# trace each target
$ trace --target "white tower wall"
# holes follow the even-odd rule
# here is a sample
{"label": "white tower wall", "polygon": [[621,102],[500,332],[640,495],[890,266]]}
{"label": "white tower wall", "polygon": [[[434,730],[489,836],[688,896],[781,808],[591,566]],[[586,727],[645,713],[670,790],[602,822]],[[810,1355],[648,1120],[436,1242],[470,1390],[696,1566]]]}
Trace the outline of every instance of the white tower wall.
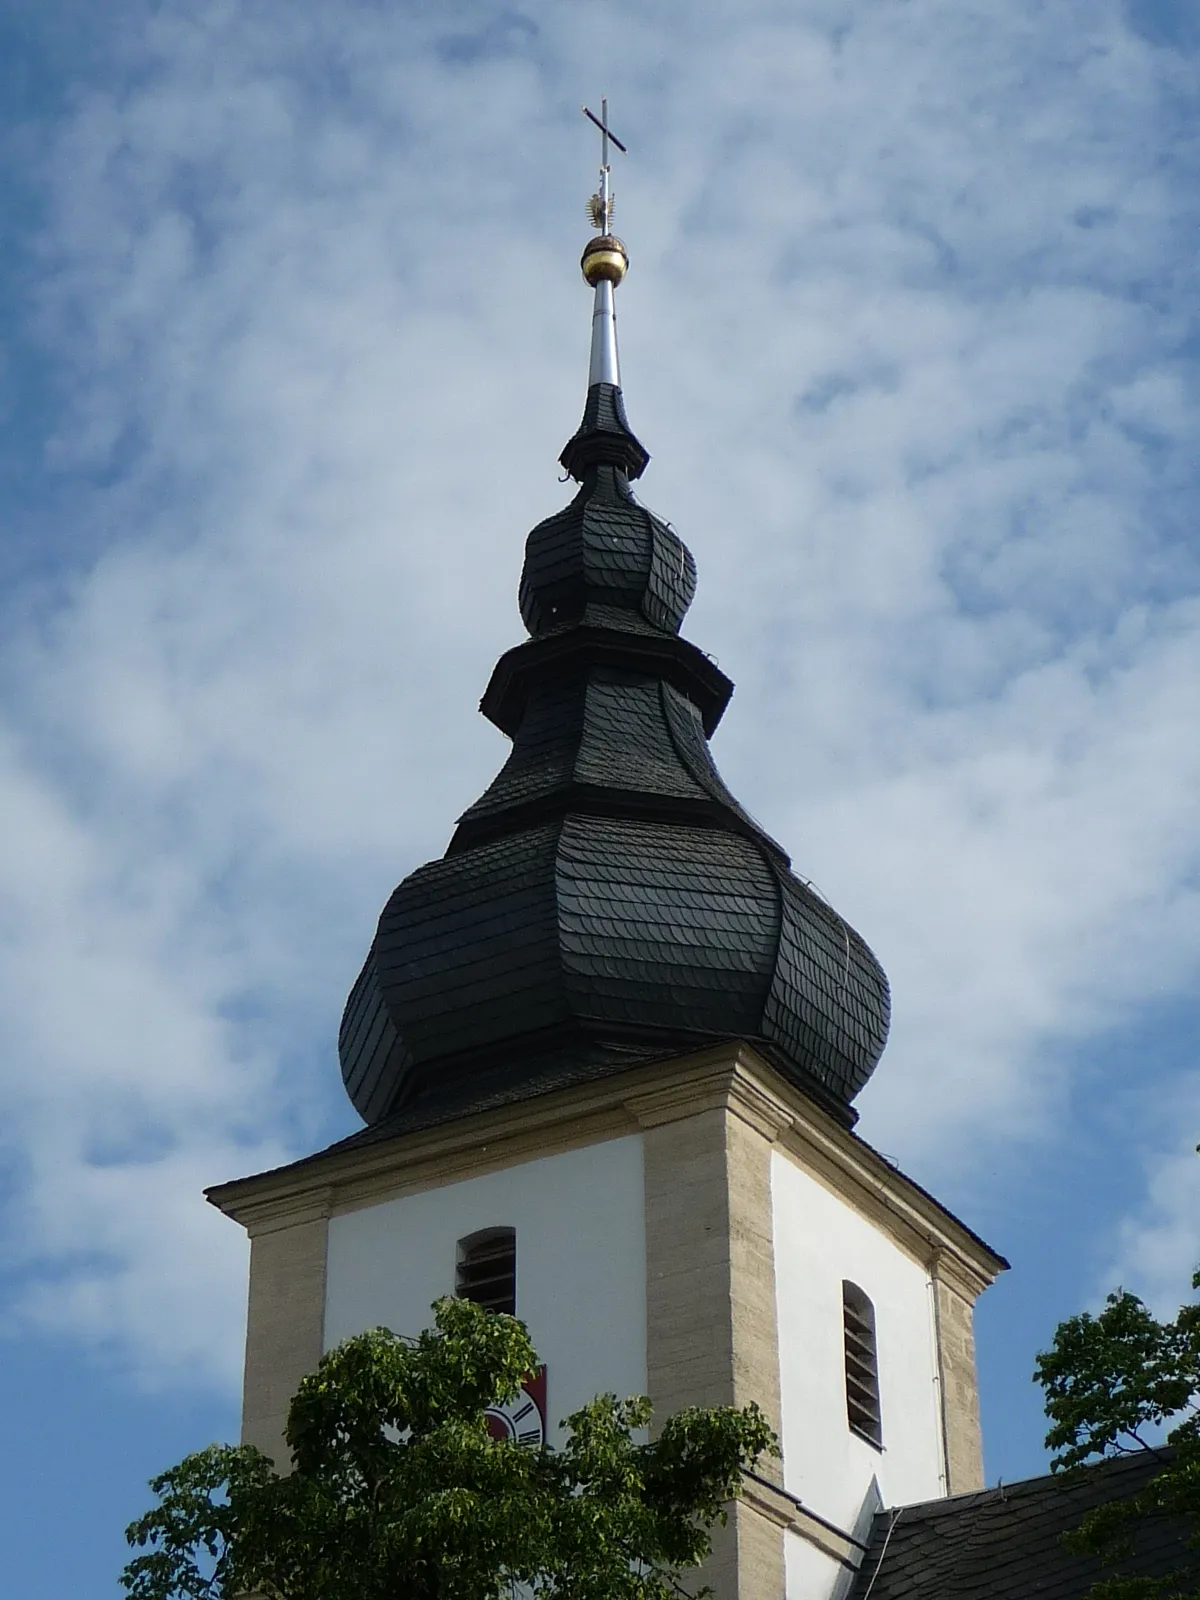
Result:
{"label": "white tower wall", "polygon": [[[550,1443],[562,1442],[557,1425],[598,1393],[649,1394],[662,1418],[683,1406],[759,1403],[782,1438],[784,1458],[762,1460],[718,1538],[707,1575],[719,1600],[840,1600],[860,1562],[874,1510],[981,1487],[982,1472],[971,1317],[974,1299],[1005,1263],[928,1195],[774,1073],[744,1045],[646,1065],[627,1073],[384,1142],[363,1143],[213,1190],[210,1197],[253,1235],[243,1437],[287,1463],[282,1437],[288,1401],[321,1351],[379,1324],[411,1337],[431,1323],[430,1303],[454,1291],[458,1241],[495,1226],[516,1230],[517,1309],[546,1365]],[[882,1413],[882,1451],[852,1433],[846,1415],[842,1281],[855,1283],[873,1303]]]}
{"label": "white tower wall", "polygon": [[643,1151],[640,1133],[567,1151],[334,1216],[329,1223],[323,1348],[377,1325],[412,1337],[431,1324],[430,1303],[454,1292],[457,1241],[490,1226],[510,1226],[516,1230],[517,1308],[546,1367],[549,1440],[560,1443],[556,1425],[599,1392],[613,1391],[621,1398],[646,1391],[646,1294]]}
{"label": "white tower wall", "polygon": [[[877,1225],[778,1150],[772,1158],[772,1174],[784,1476],[784,1486],[812,1510],[844,1529],[852,1530],[875,1479],[885,1505],[930,1499],[946,1492],[936,1335],[930,1274]],[[844,1362],[842,1284],[847,1278],[864,1291],[874,1303],[882,1421],[882,1451],[852,1432],[847,1419]]]}

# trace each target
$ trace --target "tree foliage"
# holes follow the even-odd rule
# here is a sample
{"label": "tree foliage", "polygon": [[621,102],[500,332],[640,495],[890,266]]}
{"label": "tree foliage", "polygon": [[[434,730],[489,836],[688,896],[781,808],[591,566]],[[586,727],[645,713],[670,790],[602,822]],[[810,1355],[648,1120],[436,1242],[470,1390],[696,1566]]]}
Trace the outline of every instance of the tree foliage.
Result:
{"label": "tree foliage", "polygon": [[[1051,1350],[1038,1355],[1035,1372],[1046,1393],[1046,1412],[1052,1424],[1045,1442],[1055,1452],[1051,1470],[1072,1470],[1097,1461],[1163,1447],[1162,1467],[1135,1497],[1095,1507],[1065,1540],[1069,1548],[1111,1562],[1131,1554],[1138,1530],[1151,1518],[1170,1516],[1189,1529],[1189,1546],[1200,1550],[1200,1303],[1185,1304],[1172,1321],[1158,1321],[1139,1298],[1124,1291],[1111,1294],[1099,1316],[1083,1313],[1059,1325]],[[1200,1600],[1200,1581],[1179,1571],[1167,1577],[1112,1577],[1092,1588],[1092,1600]],[[1193,1276],[1192,1289],[1200,1289],[1200,1270]]]}
{"label": "tree foliage", "polygon": [[778,1446],[758,1407],[684,1410],[668,1419],[653,1443],[640,1439],[652,1415],[647,1400],[601,1395],[567,1420],[569,1439],[562,1450],[528,1448],[489,1436],[483,1412],[512,1400],[539,1361],[521,1322],[449,1298],[434,1305],[435,1327],[410,1341],[379,1328],[344,1342],[304,1379],[290,1407],[286,1432],[294,1469],[283,1475],[254,1447],[209,1446],[151,1482],[159,1504],[126,1531],[130,1544],[142,1550],[124,1570],[123,1583],[132,1600],[229,1600],[249,1594],[280,1600],[508,1600],[516,1583],[547,1600],[665,1600],[680,1593],[679,1574],[702,1563],[745,1470]]}

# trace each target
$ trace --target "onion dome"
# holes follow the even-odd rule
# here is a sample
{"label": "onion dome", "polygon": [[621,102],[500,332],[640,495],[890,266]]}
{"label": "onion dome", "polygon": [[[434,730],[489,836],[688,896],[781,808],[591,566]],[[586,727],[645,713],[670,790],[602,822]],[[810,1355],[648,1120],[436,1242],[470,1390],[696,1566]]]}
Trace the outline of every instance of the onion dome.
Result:
{"label": "onion dome", "polygon": [[732,693],[732,683],[679,631],[696,587],[694,559],[673,529],[638,503],[631,487],[650,459],[628,424],[618,374],[613,292],[629,265],[625,247],[611,235],[606,165],[592,213],[602,231],[583,254],[583,272],[595,295],[591,363],[583,419],[559,458],[578,488],[572,502],[529,534],[518,597],[529,640],[500,657],[480,708],[512,741],[512,753],[491,785],[460,819],[444,857],[414,871],[393,893],[345,1010],[339,1044],[345,1087],[365,1122],[392,1130],[434,1122],[724,1041],[750,1041],[791,1081],[849,1125],[852,1103],[883,1051],[889,1019],[889,988],[880,964],[856,932],[790,868],[788,857],[731,795],[713,763],[708,744]]}

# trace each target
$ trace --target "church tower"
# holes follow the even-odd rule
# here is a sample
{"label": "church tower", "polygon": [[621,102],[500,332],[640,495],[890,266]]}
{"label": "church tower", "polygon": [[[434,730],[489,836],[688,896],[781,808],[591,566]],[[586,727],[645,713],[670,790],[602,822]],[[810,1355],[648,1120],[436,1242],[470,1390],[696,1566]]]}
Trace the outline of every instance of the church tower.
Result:
{"label": "church tower", "polygon": [[612,229],[606,113],[601,175],[582,272],[594,295],[590,368],[582,421],[559,458],[578,488],[572,501],[529,533],[518,599],[529,638],[498,661],[480,708],[512,741],[511,755],[489,788],[460,818],[444,856],[409,875],[390,896],[344,1014],[339,1043],[343,1080],[365,1128],[316,1156],[210,1190],[213,1203],[248,1229],[252,1242],[243,1437],[280,1458],[287,1401],[327,1348],[373,1325],[416,1335],[436,1298],[456,1292],[523,1318],[546,1366],[496,1427],[525,1442],[556,1441],[559,1421],[600,1391],[649,1394],[660,1417],[687,1405],[759,1403],[780,1435],[784,1455],[749,1480],[706,1574],[720,1600],[828,1600],[848,1588],[878,1507],[976,1489],[983,1483],[972,1328],[973,1302],[1005,1263],[977,1236],[855,1134],[853,1104],[885,1046],[890,1000],[884,971],[861,937],[790,869],[788,856],[726,789],[708,747],[733,685],[680,630],[697,582],[691,552],[633,493],[650,457],[628,423],[619,372],[613,299],[629,261]]}

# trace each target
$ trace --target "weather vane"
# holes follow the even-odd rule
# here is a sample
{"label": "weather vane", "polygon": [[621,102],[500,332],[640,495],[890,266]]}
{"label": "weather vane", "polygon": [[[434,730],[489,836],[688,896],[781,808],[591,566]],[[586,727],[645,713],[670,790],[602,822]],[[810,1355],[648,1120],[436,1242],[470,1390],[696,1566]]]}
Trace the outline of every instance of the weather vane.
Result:
{"label": "weather vane", "polygon": [[607,119],[607,98],[602,98],[602,112],[599,118],[586,106],[582,107],[583,114],[601,131],[601,161],[598,191],[588,201],[588,214],[593,226],[603,235],[609,231],[613,214],[613,199],[610,189],[609,142],[623,153],[627,153],[627,147],[609,130]]}

